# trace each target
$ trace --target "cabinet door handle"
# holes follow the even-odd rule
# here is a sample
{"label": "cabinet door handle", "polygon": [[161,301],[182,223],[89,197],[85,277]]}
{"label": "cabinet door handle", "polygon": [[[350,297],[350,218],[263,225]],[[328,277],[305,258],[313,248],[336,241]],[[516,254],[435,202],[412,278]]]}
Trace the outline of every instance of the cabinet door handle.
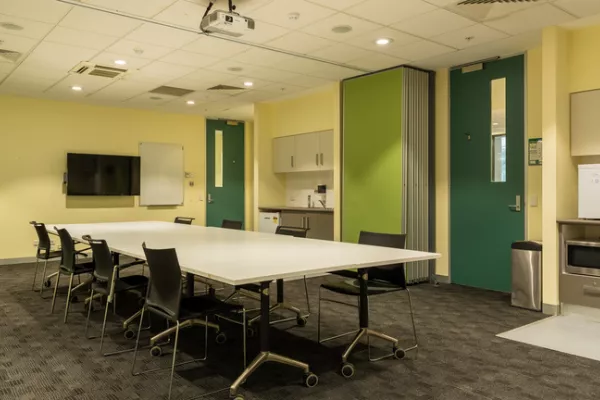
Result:
{"label": "cabinet door handle", "polygon": [[318,167],[319,163],[319,155],[317,152],[316,157],[316,164]]}
{"label": "cabinet door handle", "polygon": [[305,229],[310,230],[310,217],[305,217],[306,219],[306,225]]}
{"label": "cabinet door handle", "polygon": [[322,152],[320,155],[321,165],[324,165],[324,157]]}
{"label": "cabinet door handle", "polygon": [[293,169],[294,165],[294,156],[291,156],[291,166]]}
{"label": "cabinet door handle", "polygon": [[305,228],[305,224],[306,226],[305,221],[305,217],[302,217],[302,228]]}

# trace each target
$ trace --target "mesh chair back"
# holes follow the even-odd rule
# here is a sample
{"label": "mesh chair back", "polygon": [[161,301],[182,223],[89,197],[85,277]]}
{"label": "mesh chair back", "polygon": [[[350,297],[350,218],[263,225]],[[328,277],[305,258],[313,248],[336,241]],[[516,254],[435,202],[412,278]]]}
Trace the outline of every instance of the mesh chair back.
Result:
{"label": "mesh chair back", "polygon": [[222,225],[221,227],[226,229],[241,230],[242,230],[243,222],[239,221],[229,220],[226,220],[226,219],[222,221]]}
{"label": "mesh chair back", "polygon": [[195,218],[185,217],[176,217],[174,221],[174,223],[180,224],[191,225]]}
{"label": "mesh chair back", "polygon": [[39,223],[35,221],[31,221],[30,224],[34,226],[38,239],[38,253],[42,251],[49,252],[51,248],[51,242],[46,228],[43,223]]}
{"label": "mesh chair back", "polygon": [[[361,244],[386,247],[401,249],[405,249],[406,239],[406,234],[390,234],[361,231],[360,234],[358,243]],[[385,281],[401,287],[406,288],[405,268],[403,263],[385,266],[369,268],[369,280],[376,280]]]}
{"label": "mesh chair back", "polygon": [[148,306],[159,309],[173,319],[177,319],[179,316],[182,288],[181,274],[182,274],[175,248],[163,249],[150,249],[146,247],[144,242],[143,246],[150,272],[150,282],[146,302]]}
{"label": "mesh chair back", "polygon": [[75,245],[73,240],[69,232],[65,229],[59,229],[55,228],[57,231],[60,239],[62,252],[62,256],[61,265],[70,272],[72,273],[75,271],[76,257]]}
{"label": "mesh chair back", "polygon": [[308,230],[304,228],[293,227],[279,226],[278,226],[275,233],[281,235],[293,236],[299,238],[306,238]]}
{"label": "mesh chair back", "polygon": [[89,236],[83,236],[83,239],[87,240],[91,247],[93,253],[94,267],[93,276],[99,281],[108,284],[108,288],[110,291],[112,285],[114,269],[112,254],[105,240],[99,240],[93,239]]}

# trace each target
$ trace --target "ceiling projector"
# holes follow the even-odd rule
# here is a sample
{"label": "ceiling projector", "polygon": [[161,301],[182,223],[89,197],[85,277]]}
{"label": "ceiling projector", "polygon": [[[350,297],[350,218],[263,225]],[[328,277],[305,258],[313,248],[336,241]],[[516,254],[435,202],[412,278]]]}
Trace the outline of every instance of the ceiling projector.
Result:
{"label": "ceiling projector", "polygon": [[214,33],[236,37],[240,37],[249,32],[253,31],[255,28],[255,22],[253,19],[241,16],[233,11],[233,10],[229,12],[220,10],[217,10],[209,14],[208,12],[203,18],[200,27],[203,32],[210,33]]}

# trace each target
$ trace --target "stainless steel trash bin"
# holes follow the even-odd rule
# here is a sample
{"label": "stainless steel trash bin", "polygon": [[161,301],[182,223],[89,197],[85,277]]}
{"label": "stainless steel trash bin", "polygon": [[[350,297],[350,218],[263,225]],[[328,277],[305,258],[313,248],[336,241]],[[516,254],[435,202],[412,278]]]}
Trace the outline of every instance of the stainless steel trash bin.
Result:
{"label": "stainless steel trash bin", "polygon": [[530,241],[514,242],[511,247],[512,249],[512,293],[511,304],[514,306],[534,310],[541,311],[542,307],[542,246],[541,242]]}

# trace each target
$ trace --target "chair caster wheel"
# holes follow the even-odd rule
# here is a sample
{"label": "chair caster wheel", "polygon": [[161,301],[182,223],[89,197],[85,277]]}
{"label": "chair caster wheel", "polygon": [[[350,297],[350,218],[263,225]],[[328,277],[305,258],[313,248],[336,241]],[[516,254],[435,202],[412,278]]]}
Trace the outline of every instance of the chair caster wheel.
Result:
{"label": "chair caster wheel", "polygon": [[128,326],[123,335],[125,339],[130,340],[136,338],[137,334],[137,327],[134,325]]}
{"label": "chair caster wheel", "polygon": [[317,375],[313,373],[306,373],[303,378],[303,382],[306,387],[310,388],[315,387],[318,383],[319,380]]}
{"label": "chair caster wheel", "polygon": [[296,321],[298,326],[300,327],[304,327],[306,326],[308,321],[306,317],[298,317]]}
{"label": "chair caster wheel", "polygon": [[342,364],[340,372],[345,378],[351,378],[355,373],[355,368],[353,364],[347,362]]}
{"label": "chair caster wheel", "polygon": [[43,287],[50,288],[51,286],[51,280],[47,279],[49,280],[44,281],[43,285],[45,286]]}
{"label": "chair caster wheel", "polygon": [[248,338],[252,338],[255,337],[256,333],[255,329],[250,327],[248,327],[246,333],[246,334]]}
{"label": "chair caster wheel", "polygon": [[219,332],[215,338],[215,342],[220,345],[225,344],[227,341],[227,337],[225,333],[223,332]]}
{"label": "chair caster wheel", "polygon": [[405,358],[406,354],[405,350],[404,350],[400,348],[394,348],[394,357],[399,360]]}
{"label": "chair caster wheel", "polygon": [[232,397],[229,397],[233,400],[245,400],[244,396],[237,394],[239,395],[236,395]]}
{"label": "chair caster wheel", "polygon": [[162,348],[159,346],[153,346],[150,351],[152,357],[159,357],[163,354],[162,352]]}

